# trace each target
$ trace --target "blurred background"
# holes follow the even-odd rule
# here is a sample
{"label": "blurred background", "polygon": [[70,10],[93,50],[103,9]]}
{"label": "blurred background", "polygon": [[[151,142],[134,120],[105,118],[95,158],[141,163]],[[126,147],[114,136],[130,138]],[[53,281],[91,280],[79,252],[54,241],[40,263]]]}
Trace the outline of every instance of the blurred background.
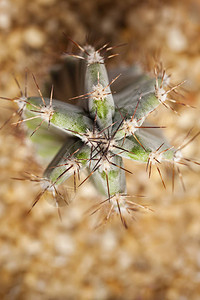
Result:
{"label": "blurred background", "polygon": [[[41,172],[41,168],[34,158],[31,147],[27,144],[23,133],[19,128],[15,129],[8,124],[0,132],[0,298],[8,300],[14,299],[29,300],[41,299],[48,300],[80,299],[161,300],[198,300],[200,293],[200,205],[199,167],[181,168],[186,188],[185,194],[177,178],[175,184],[175,193],[171,193],[171,173],[167,171],[163,173],[168,190],[164,190],[158,174],[153,169],[153,177],[149,180],[144,166],[128,162],[129,169],[133,171],[133,176],[127,176],[129,194],[141,193],[147,196],[143,202],[155,211],[135,216],[136,220],[129,223],[128,231],[124,229],[118,217],[96,229],[96,216],[89,216],[88,209],[99,196],[88,181],[79,191],[74,202],[61,209],[62,223],[59,219],[57,210],[43,198],[27,216],[27,213],[39,189],[31,182],[13,180],[12,177],[20,177],[24,171]],[[183,101],[198,108],[194,109],[174,106],[180,115],[176,116],[172,111],[161,108],[155,122],[167,126],[166,134],[175,146],[180,145],[188,131],[193,128],[194,135],[200,128],[199,107],[200,103],[200,0],[176,1],[87,0],[83,1],[75,0],[0,0],[0,96],[13,97],[20,92],[13,78],[13,72],[24,89],[24,77],[26,68],[34,73],[40,86],[46,79],[50,68],[57,61],[60,54],[71,46],[64,33],[83,45],[86,40],[91,40],[93,44],[102,45],[108,42],[112,45],[127,43],[127,45],[116,50],[121,55],[109,61],[108,68],[118,66],[122,63],[128,65],[139,62],[145,70],[157,55],[172,76],[173,82],[178,83],[186,79],[187,96]],[[0,127],[16,109],[16,104],[1,100],[0,107]],[[200,140],[196,139],[184,149],[184,156],[199,159]],[[29,79],[29,93],[36,95],[37,91]],[[139,204],[141,199],[136,199]]]}

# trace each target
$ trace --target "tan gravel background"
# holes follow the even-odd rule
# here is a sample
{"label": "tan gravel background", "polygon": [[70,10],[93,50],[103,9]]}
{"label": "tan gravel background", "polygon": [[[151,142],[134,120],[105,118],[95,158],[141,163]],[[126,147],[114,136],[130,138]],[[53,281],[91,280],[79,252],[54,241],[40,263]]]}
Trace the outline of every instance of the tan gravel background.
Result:
{"label": "tan gravel background", "polygon": [[[27,300],[115,299],[132,300],[200,300],[200,204],[199,167],[183,168],[182,172],[187,189],[184,194],[177,179],[175,193],[171,194],[170,172],[165,172],[166,192],[163,188],[158,175],[154,171],[151,180],[147,178],[145,167],[128,163],[128,167],[134,172],[134,176],[127,176],[129,194],[141,193],[147,196],[143,203],[150,205],[154,212],[136,216],[137,221],[132,221],[128,230],[124,229],[117,217],[98,229],[94,229],[97,216],[90,217],[87,210],[98,196],[88,182],[80,191],[72,205],[60,209],[64,221],[60,222],[56,209],[43,199],[38,204],[28,216],[27,212],[38,190],[32,182],[14,181],[10,177],[19,177],[22,172],[27,170],[38,171],[30,146],[26,145],[23,133],[8,125],[0,133],[0,298],[8,300],[14,299]],[[104,0],[100,1],[56,0],[0,0],[0,96],[14,97],[19,92],[13,80],[12,71],[16,74],[22,85],[26,66],[35,74],[39,83],[43,83],[49,68],[61,53],[70,46],[63,32],[83,44],[86,37],[99,44],[109,42],[113,45],[125,42],[127,46],[120,50],[121,56],[110,61],[110,65],[116,65],[123,61],[129,64],[138,60],[145,66],[152,56],[160,52],[164,65],[168,67],[175,83],[187,79],[185,86],[189,92],[184,101],[197,107],[197,109],[179,108],[180,117],[163,108],[157,116],[157,121],[167,125],[166,133],[178,146],[190,128],[194,127],[194,133],[200,129],[199,109],[200,105],[200,1],[154,1]],[[0,104],[0,124],[6,121],[17,106],[2,100]],[[200,159],[200,138],[190,144],[184,151],[185,156]],[[30,81],[30,92],[33,85]]]}

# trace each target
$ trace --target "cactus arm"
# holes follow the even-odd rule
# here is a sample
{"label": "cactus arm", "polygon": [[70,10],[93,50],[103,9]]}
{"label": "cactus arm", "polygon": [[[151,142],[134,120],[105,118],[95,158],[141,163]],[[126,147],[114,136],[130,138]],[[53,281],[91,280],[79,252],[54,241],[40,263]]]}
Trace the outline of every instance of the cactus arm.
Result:
{"label": "cactus arm", "polygon": [[[169,144],[162,134],[156,130],[156,132],[152,130],[143,129],[139,129],[136,134],[137,137],[141,144],[141,145],[138,143],[136,139],[132,136],[126,137],[123,141],[122,139],[115,142],[115,145],[120,148],[113,148],[112,151],[113,153],[117,154],[122,157],[136,161],[141,162],[147,162],[150,154],[153,152],[155,152],[160,146],[159,153],[162,152],[162,159],[165,160],[173,162],[174,157],[176,150],[169,145]],[[122,150],[120,149],[124,149],[124,151]]]}
{"label": "cactus arm", "polygon": [[[140,127],[151,112],[152,112],[157,108],[160,103],[158,99],[157,98],[156,99],[155,92],[149,92],[137,98],[137,101],[133,99],[133,102],[127,106],[125,106],[121,108],[116,109],[116,114],[115,112],[114,120],[115,126],[113,127],[113,131],[115,131],[118,127],[121,121],[124,119],[124,121],[131,123],[130,124],[133,128],[133,133],[138,130],[138,127]],[[115,137],[117,139],[123,138],[126,134],[126,136],[132,134],[127,132],[123,125],[125,124],[123,122]]]}
{"label": "cactus arm", "polygon": [[112,118],[115,111],[115,107],[113,97],[110,89],[108,77],[106,69],[104,63],[96,62],[88,64],[86,71],[86,92],[91,93],[89,96],[88,106],[90,115],[94,118],[97,113],[97,123],[101,129],[102,129],[112,124]]}
{"label": "cactus arm", "polygon": [[[144,128],[146,129],[141,128],[136,133],[139,140],[144,143],[144,147],[151,150],[151,151],[155,151],[161,144],[163,144],[162,149],[172,148],[171,147],[171,146],[163,133],[161,129]],[[145,125],[149,125],[149,124],[145,122]]]}
{"label": "cactus arm", "polygon": [[[92,123],[91,119],[87,117],[84,113],[82,109],[70,104],[61,102],[56,100],[52,101],[53,105],[52,106],[52,115],[50,119],[48,119],[48,115],[45,120],[40,110],[43,110],[42,102],[41,98],[30,97],[32,98],[28,98],[28,102],[24,110],[24,114],[27,119],[33,116],[39,116],[37,120],[38,124],[42,120],[44,120],[44,124],[50,124],[50,127],[55,127],[61,131],[66,131],[70,134],[78,136],[82,134],[86,133],[87,129],[92,129]],[[50,101],[48,98],[45,98],[45,102],[48,109]],[[28,125],[32,122],[32,120],[27,122],[28,127],[32,125]]]}
{"label": "cactus arm", "polygon": [[[41,98],[33,97],[29,97],[24,110],[23,115],[24,119],[28,119],[34,117],[38,115],[40,117],[26,122],[27,132],[35,148],[36,153],[39,155],[39,159],[46,164],[50,162],[53,157],[59,150],[68,137],[72,135],[82,137],[81,134],[86,132],[88,128],[92,128],[92,121],[88,117],[84,115],[84,110],[73,105],[62,102],[55,100],[52,101],[53,105],[53,115],[50,120],[50,124],[48,118],[46,120],[42,119],[43,114],[38,113],[34,111],[39,111],[43,104]],[[44,98],[45,102],[48,108],[50,103],[50,99]],[[38,129],[38,124],[40,124],[44,120],[44,121]]]}
{"label": "cactus arm", "polygon": [[149,93],[155,92],[156,80],[159,87],[161,84],[165,88],[170,81],[170,77],[162,74],[158,74],[157,79],[151,75],[145,74],[141,69],[141,68],[135,65],[123,70],[119,70],[122,72],[122,76],[115,82],[113,83],[112,87],[115,92],[114,96],[115,105],[120,108],[127,106],[131,104],[135,101],[137,102],[138,98],[142,95]]}
{"label": "cactus arm", "polygon": [[[123,118],[129,122],[131,119],[130,126],[136,126],[135,131],[137,130],[137,127],[140,127],[151,112],[152,112],[160,105],[161,101],[158,96],[156,90],[156,86],[162,86],[159,93],[165,92],[164,87],[166,87],[166,84],[169,79],[170,78],[166,76],[161,78],[151,78],[145,75],[137,74],[139,75],[133,76],[130,71],[130,75],[125,74],[125,78],[127,78],[127,85],[120,83],[121,77],[119,80],[118,90],[121,86],[120,92],[116,93],[114,96],[115,103],[117,107],[114,119],[115,124],[114,131]],[[114,138],[118,139],[123,138],[127,133],[123,128],[123,123],[120,129]],[[130,133],[127,134],[130,135]]]}
{"label": "cactus arm", "polygon": [[146,150],[146,152],[136,140],[134,137],[130,136],[131,137],[126,137],[123,141],[122,139],[115,142],[116,148],[113,148],[112,152],[115,154],[119,155],[120,157],[130,159],[134,161],[143,162],[147,162],[150,152],[151,152],[150,149]]}
{"label": "cactus arm", "polygon": [[44,177],[48,179],[48,180],[56,185],[59,185],[70,177],[74,175],[74,172],[78,173],[87,166],[90,156],[91,150],[88,146],[83,143],[78,139],[71,137],[70,137],[67,142],[63,145],[57,154],[50,163],[44,172]]}

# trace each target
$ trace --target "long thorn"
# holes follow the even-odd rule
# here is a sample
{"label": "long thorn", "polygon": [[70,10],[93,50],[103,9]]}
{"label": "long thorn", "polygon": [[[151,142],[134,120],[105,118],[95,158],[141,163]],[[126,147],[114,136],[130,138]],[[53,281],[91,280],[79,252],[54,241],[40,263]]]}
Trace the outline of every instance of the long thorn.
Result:
{"label": "long thorn", "polygon": [[46,104],[43,96],[38,84],[35,77],[33,73],[32,72],[32,76],[36,86],[39,94],[45,107],[46,107]]}
{"label": "long thorn", "polygon": [[160,170],[158,166],[156,165],[157,170],[159,174],[163,185],[166,190],[166,185],[165,184]]}

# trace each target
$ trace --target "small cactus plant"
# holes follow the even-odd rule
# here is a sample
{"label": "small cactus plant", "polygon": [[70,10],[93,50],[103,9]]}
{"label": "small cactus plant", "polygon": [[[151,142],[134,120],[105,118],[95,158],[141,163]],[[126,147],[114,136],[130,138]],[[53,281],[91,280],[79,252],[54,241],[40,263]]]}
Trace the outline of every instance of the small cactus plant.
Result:
{"label": "small cactus plant", "polygon": [[[15,99],[19,106],[19,112],[22,118],[14,124],[26,123],[26,128],[38,154],[47,165],[42,178],[35,176],[31,180],[42,183],[42,191],[35,200],[33,207],[45,192],[51,192],[59,206],[58,198],[63,196],[58,192],[58,186],[69,178],[73,176],[74,190],[89,178],[104,199],[99,205],[96,210],[100,209],[104,203],[109,203],[109,209],[106,218],[107,220],[113,213],[118,213],[124,226],[127,227],[125,216],[142,207],[127,198],[127,193],[125,173],[130,171],[124,168],[123,159],[145,163],[150,178],[152,165],[155,165],[165,188],[165,184],[159,166],[162,162],[166,162],[172,166],[173,178],[175,166],[180,174],[178,163],[183,164],[189,161],[181,156],[181,149],[186,146],[188,142],[176,149],[168,143],[163,134],[160,126],[154,126],[146,122],[147,117],[161,105],[174,110],[167,101],[175,101],[168,98],[169,94],[179,86],[169,87],[170,77],[157,66],[155,70],[155,76],[149,76],[143,73],[139,67],[131,67],[124,71],[122,75],[113,76],[109,82],[105,61],[105,57],[102,53],[107,53],[112,49],[106,45],[97,50],[90,46],[82,47],[76,44],[80,51],[79,55],[73,54],[67,54],[65,65],[73,79],[76,75],[76,70],[81,68],[79,89],[76,88],[72,93],[82,92],[64,102],[53,99],[53,86],[49,97],[43,96],[33,74],[33,78],[39,93],[39,97],[23,95]],[[89,175],[80,183],[80,174],[81,170],[87,170]],[[73,89],[69,82],[65,82],[66,88]],[[116,85],[113,93],[112,85]],[[55,71],[52,77],[56,78]]]}

